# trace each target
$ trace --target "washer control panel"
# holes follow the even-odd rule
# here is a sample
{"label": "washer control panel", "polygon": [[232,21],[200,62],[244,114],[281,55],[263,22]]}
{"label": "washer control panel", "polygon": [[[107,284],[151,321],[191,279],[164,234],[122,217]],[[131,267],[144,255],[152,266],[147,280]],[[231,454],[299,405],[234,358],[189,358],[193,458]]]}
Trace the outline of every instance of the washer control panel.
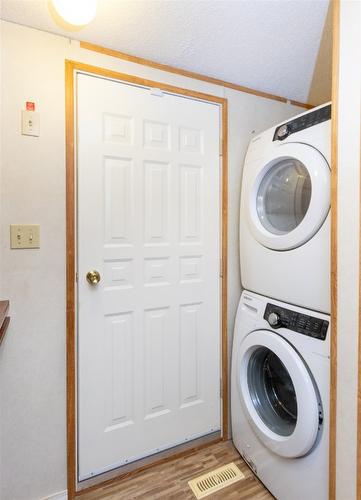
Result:
{"label": "washer control panel", "polygon": [[273,141],[283,140],[287,137],[292,134],[300,131],[328,120],[331,118],[331,103],[321,108],[301,116],[283,124],[282,124],[275,129],[275,132],[273,137]]}
{"label": "washer control panel", "polygon": [[329,324],[329,321],[299,313],[273,304],[268,303],[263,317],[268,322],[271,327],[275,329],[283,327],[301,334],[309,336],[317,339],[324,340],[326,339],[327,332]]}

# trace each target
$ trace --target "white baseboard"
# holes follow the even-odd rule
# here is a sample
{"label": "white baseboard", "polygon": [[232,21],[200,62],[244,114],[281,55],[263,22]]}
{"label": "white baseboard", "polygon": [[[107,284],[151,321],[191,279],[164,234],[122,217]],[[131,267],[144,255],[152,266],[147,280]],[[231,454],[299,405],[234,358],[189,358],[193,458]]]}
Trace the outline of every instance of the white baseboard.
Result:
{"label": "white baseboard", "polygon": [[63,490],[65,491],[58,492],[43,498],[40,500],[67,500],[68,496],[67,494],[67,490]]}

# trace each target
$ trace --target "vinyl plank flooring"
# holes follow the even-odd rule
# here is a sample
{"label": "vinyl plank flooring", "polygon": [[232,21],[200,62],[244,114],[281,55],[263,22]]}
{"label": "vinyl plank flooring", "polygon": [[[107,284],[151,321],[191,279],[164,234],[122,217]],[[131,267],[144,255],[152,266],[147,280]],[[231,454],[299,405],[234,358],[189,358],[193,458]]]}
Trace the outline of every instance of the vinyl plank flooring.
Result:
{"label": "vinyl plank flooring", "polygon": [[221,466],[231,462],[235,463],[245,475],[244,479],[206,498],[209,500],[272,500],[273,496],[268,491],[253,474],[238,453],[231,441],[227,441],[208,446],[187,456],[169,461],[151,468],[133,476],[107,485],[81,495],[81,500],[194,500],[194,496],[188,485],[188,481]]}

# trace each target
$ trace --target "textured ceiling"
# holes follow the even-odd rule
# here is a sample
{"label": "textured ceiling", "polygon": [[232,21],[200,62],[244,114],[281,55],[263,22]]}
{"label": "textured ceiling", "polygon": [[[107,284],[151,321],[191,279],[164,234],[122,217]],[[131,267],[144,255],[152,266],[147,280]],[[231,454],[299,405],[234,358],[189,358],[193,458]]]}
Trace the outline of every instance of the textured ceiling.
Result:
{"label": "textured ceiling", "polygon": [[[2,19],[102,45],[159,62],[182,68],[292,99],[304,102],[308,99],[329,5],[328,0],[133,0],[98,0],[98,10],[96,18],[90,25],[78,31],[69,32],[57,25],[49,11],[48,0],[2,0]],[[326,53],[322,56],[329,59],[332,54]],[[331,79],[329,73],[323,77]]]}

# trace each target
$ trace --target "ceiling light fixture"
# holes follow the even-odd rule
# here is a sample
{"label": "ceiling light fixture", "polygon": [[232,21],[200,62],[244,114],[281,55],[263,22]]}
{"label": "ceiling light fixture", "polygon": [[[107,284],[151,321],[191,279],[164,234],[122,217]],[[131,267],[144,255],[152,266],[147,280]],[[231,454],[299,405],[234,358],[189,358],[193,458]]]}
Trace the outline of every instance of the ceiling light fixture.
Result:
{"label": "ceiling light fixture", "polygon": [[88,24],[95,18],[97,6],[97,0],[52,0],[53,5],[58,15],[66,22],[74,26],[83,26]]}

